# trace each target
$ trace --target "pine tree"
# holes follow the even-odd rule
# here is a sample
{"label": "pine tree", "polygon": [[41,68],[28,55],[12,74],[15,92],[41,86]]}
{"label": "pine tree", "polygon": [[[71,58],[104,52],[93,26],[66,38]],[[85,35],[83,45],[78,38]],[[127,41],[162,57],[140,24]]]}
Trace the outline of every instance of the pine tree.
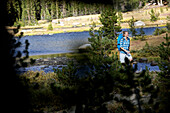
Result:
{"label": "pine tree", "polygon": [[136,36],[137,31],[135,29],[134,23],[135,21],[133,16],[132,15],[132,19],[130,19],[128,23],[130,28],[130,31],[132,35],[132,37]]}
{"label": "pine tree", "polygon": [[56,18],[59,19],[61,14],[59,6],[59,4],[58,0],[56,0]]}
{"label": "pine tree", "polygon": [[67,16],[66,15],[67,11],[66,13],[67,8],[66,1],[64,0],[62,2],[62,16],[63,18]]}
{"label": "pine tree", "polygon": [[41,19],[44,20],[46,16],[45,10],[46,12],[45,4],[46,6],[45,0],[41,0],[40,3],[41,1]]}
{"label": "pine tree", "polygon": [[167,36],[163,38],[167,41],[166,42],[162,42],[162,44],[160,44],[159,49],[160,62],[159,63],[159,69],[161,70],[158,74],[158,86],[160,87],[160,91],[158,100],[156,104],[155,103],[155,108],[158,112],[162,112],[165,113],[169,111],[170,101],[170,92],[169,88],[170,84],[170,62],[169,64],[170,60],[170,35],[169,37],[167,33],[166,35]]}
{"label": "pine tree", "polygon": [[103,27],[100,28],[103,30],[103,36],[108,38],[110,39],[114,39],[114,40],[116,39],[118,35],[117,36],[117,32],[120,32],[121,30],[121,28],[118,24],[117,26],[118,18],[116,14],[116,11],[112,10],[104,10],[99,19],[100,19],[101,24],[102,22]]}
{"label": "pine tree", "polygon": [[56,17],[56,11],[57,13],[56,8],[55,0],[52,0],[51,5],[51,19],[57,18]]}
{"label": "pine tree", "polygon": [[26,14],[27,16],[26,5],[24,1],[22,1],[22,19],[21,17],[22,21],[24,27],[27,23],[27,18]]}
{"label": "pine tree", "polygon": [[151,19],[150,17],[150,21],[155,22],[153,21],[157,21],[160,14],[155,12],[152,8],[150,14],[149,12]]}
{"label": "pine tree", "polygon": [[[127,59],[124,67],[119,63],[118,57],[116,53],[110,56],[110,52],[109,48],[112,43],[112,39],[110,39],[106,36],[104,36],[103,27],[99,28],[99,30],[95,29],[96,25],[94,23],[89,32],[90,36],[89,41],[91,44],[90,52],[86,56],[86,61],[79,66],[72,63],[62,70],[63,71],[57,70],[56,72],[58,76],[58,80],[62,83],[63,88],[56,84],[52,84],[52,89],[55,94],[61,95],[64,100],[63,104],[67,106],[72,105],[76,105],[76,113],[87,112],[108,113],[108,109],[106,109],[106,103],[109,101],[116,101],[123,104],[121,109],[120,107],[121,112],[137,112],[141,113],[143,111],[142,108],[148,112],[154,110],[152,107],[154,98],[157,96],[157,90],[152,84],[150,75],[148,70],[144,71],[140,74],[134,74],[137,68],[137,64],[134,70]],[[81,77],[76,74],[82,66],[88,67],[90,71],[86,73],[86,75]],[[136,95],[134,99],[137,105],[133,105],[134,101],[129,99],[132,95]],[[102,16],[101,19],[107,17],[106,13],[105,16]],[[143,101],[144,98],[147,98],[147,102]],[[116,96],[117,95],[120,95],[120,98]],[[116,95],[115,94],[116,91]]]}
{"label": "pine tree", "polygon": [[143,25],[140,29],[140,32],[141,40],[145,40],[145,35],[144,37],[145,33],[143,30]]}

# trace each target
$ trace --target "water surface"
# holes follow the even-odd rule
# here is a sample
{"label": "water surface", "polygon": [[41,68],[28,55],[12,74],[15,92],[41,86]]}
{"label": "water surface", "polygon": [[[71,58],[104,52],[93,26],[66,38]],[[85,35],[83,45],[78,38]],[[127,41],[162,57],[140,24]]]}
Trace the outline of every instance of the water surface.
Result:
{"label": "water surface", "polygon": [[[30,56],[34,55],[38,55],[53,54],[62,53],[77,52],[78,47],[84,44],[90,43],[88,41],[88,39],[90,36],[88,31],[83,31],[85,32],[77,32],[65,33],[61,33],[50,35],[44,35],[26,36],[21,38],[22,45],[23,46],[19,48],[19,50],[23,51],[25,46],[24,44],[25,40],[28,40],[30,44],[29,49],[29,54]],[[152,27],[148,28],[143,28],[143,30],[145,33],[145,35],[152,35],[156,28],[157,27]],[[136,29],[138,33],[140,32],[140,28],[136,28]],[[121,29],[124,31],[128,31],[130,29]],[[129,36],[131,36],[131,34],[129,31]],[[163,26],[162,28],[164,28]]]}

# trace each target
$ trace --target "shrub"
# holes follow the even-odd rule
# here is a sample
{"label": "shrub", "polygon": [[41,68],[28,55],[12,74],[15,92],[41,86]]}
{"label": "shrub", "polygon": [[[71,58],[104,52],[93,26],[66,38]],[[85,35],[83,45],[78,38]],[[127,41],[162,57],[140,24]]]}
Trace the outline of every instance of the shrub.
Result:
{"label": "shrub", "polygon": [[145,34],[145,32],[143,30],[143,25],[140,29],[140,36],[138,38],[143,41],[144,40],[146,39]]}
{"label": "shrub", "polygon": [[168,31],[167,28],[160,28],[162,29],[156,28],[153,34],[154,35],[159,35],[163,33],[166,33]]}
{"label": "shrub", "polygon": [[170,23],[166,23],[166,28],[167,26],[168,31],[170,31]]}
{"label": "shrub", "polygon": [[134,23],[135,21],[134,17],[132,15],[132,19],[130,19],[128,23],[130,28],[130,31],[132,35],[133,36],[131,37],[136,36],[137,31],[136,31]]}
{"label": "shrub", "polygon": [[162,14],[163,12],[163,8],[161,6],[160,11]]}
{"label": "shrub", "polygon": [[167,36],[163,38],[167,41],[160,44],[159,49],[159,55],[161,59],[159,63],[159,68],[161,71],[159,72],[157,77],[158,81],[158,85],[160,88],[159,95],[157,100],[158,100],[156,104],[157,106],[155,107],[158,113],[159,112],[165,113],[169,111],[170,101],[170,92],[169,88],[170,84],[170,62],[169,64],[170,60],[170,52],[169,45],[170,41],[169,43],[170,37],[169,38],[168,34],[165,35]]}
{"label": "shrub", "polygon": [[136,53],[136,56],[143,57],[157,56],[159,55],[159,52],[158,47],[152,46],[151,46],[146,42],[145,46],[140,50],[136,51],[131,51],[134,53]]}
{"label": "shrub", "polygon": [[151,22],[156,21],[157,21],[160,14],[158,13],[156,13],[156,10],[155,12],[152,8],[150,14],[149,12],[151,19],[150,17],[150,21],[153,21]]}
{"label": "shrub", "polygon": [[53,30],[53,27],[51,22],[48,26],[47,30]]}

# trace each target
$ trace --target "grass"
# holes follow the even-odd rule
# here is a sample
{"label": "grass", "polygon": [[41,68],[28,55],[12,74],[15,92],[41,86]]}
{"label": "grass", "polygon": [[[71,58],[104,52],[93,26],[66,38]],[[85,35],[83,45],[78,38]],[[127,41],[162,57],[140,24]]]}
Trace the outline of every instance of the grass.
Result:
{"label": "grass", "polygon": [[85,58],[88,53],[61,53],[59,54],[52,54],[42,55],[38,55],[30,56],[28,57],[34,59],[45,58],[43,59],[48,58],[61,57],[62,57],[74,58],[80,61],[81,60]]}
{"label": "grass", "polygon": [[[165,41],[165,40],[166,39],[162,38],[166,36],[166,33],[156,36],[154,36],[150,35],[152,36],[147,36],[146,40],[143,41],[139,40],[132,40],[131,43],[131,50],[139,50],[143,48],[146,43],[146,42],[151,46],[157,46],[161,44],[161,43]],[[170,35],[170,33],[167,34]]]}

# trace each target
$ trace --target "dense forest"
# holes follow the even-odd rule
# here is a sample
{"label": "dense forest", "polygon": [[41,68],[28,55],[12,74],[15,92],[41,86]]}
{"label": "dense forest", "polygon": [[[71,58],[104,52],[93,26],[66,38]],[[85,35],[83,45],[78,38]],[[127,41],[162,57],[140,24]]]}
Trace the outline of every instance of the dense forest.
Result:
{"label": "dense forest", "polygon": [[22,26],[27,25],[32,25],[37,24],[37,20],[49,20],[62,18],[66,17],[77,16],[87,15],[96,14],[101,14],[103,9],[109,8],[113,8],[120,11],[127,11],[132,10],[138,8],[140,8],[145,5],[148,1],[149,0],[106,0],[104,1],[100,0],[96,2],[97,1],[82,1],[70,0],[72,1],[66,0],[10,0],[7,2],[7,6],[8,14],[10,20],[8,24],[11,25],[13,25],[15,21],[20,23]]}

